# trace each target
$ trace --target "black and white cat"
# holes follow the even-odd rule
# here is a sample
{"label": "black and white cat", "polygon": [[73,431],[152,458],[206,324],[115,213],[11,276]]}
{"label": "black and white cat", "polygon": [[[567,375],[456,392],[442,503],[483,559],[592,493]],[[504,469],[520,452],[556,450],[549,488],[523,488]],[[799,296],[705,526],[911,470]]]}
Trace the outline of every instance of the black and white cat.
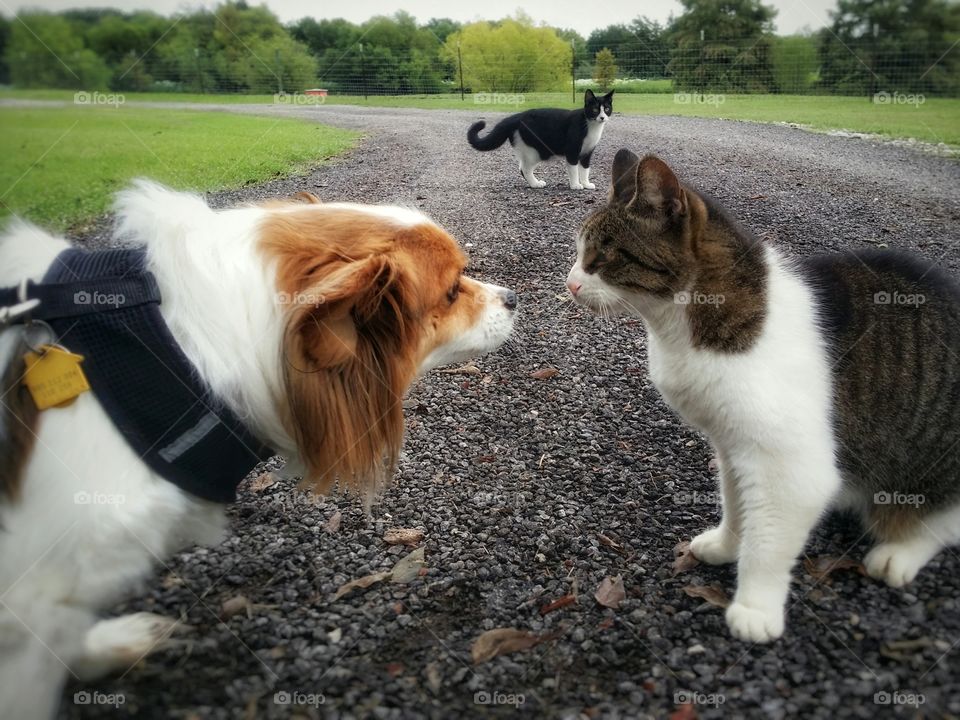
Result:
{"label": "black and white cat", "polygon": [[547,184],[535,176],[534,172],[540,163],[558,156],[565,157],[567,164],[570,189],[595,189],[589,178],[591,156],[600,141],[603,130],[612,114],[612,90],[604,96],[597,96],[589,89],[585,92],[583,109],[570,111],[559,109],[534,109],[512,115],[497,123],[487,135],[481,138],[479,132],[487,126],[483,120],[475,123],[468,129],[468,141],[476,150],[485,151],[496,149],[508,139],[517,157],[521,174],[531,188],[542,188]]}

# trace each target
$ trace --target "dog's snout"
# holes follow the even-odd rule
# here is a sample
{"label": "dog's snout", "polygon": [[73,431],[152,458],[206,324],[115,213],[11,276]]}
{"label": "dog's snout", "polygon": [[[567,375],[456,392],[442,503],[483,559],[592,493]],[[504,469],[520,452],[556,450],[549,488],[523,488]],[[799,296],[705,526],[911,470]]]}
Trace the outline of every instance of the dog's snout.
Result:
{"label": "dog's snout", "polygon": [[507,309],[512,311],[516,309],[518,301],[516,293],[507,289],[500,294],[504,305]]}

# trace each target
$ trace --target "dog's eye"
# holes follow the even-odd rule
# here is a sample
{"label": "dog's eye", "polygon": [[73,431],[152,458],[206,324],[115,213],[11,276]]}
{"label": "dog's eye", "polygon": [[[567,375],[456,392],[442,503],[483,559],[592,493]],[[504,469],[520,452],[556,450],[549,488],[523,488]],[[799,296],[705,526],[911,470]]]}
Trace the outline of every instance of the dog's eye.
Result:
{"label": "dog's eye", "polygon": [[447,296],[448,300],[451,304],[455,302],[459,295],[460,291],[460,283],[459,278],[454,286],[448,291]]}

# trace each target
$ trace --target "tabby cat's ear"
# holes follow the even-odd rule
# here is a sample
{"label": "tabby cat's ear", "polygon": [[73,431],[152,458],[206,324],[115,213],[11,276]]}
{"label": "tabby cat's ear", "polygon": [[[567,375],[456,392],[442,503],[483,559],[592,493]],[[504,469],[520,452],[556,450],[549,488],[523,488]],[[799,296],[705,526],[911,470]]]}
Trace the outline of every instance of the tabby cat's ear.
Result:
{"label": "tabby cat's ear", "polygon": [[668,165],[657,157],[652,155],[647,155],[640,162],[637,172],[637,191],[635,202],[655,211],[668,214],[673,217],[684,215],[687,210],[687,200],[686,195],[675,175]]}
{"label": "tabby cat's ear", "polygon": [[611,204],[629,205],[634,199],[637,193],[637,182],[640,159],[638,155],[622,147],[616,154],[613,162],[612,181],[609,200]]}

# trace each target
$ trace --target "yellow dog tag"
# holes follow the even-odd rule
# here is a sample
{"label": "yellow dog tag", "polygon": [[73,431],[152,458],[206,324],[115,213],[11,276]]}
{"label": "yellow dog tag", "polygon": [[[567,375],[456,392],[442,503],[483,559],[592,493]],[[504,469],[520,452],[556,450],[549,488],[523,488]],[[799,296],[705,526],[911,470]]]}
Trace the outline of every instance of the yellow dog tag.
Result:
{"label": "yellow dog tag", "polygon": [[80,366],[84,356],[71,353],[65,349],[54,345],[43,345],[40,352],[29,351],[24,357],[26,368],[24,381],[38,409],[43,410],[52,407],[64,407],[70,404],[82,393],[90,389],[88,382]]}

